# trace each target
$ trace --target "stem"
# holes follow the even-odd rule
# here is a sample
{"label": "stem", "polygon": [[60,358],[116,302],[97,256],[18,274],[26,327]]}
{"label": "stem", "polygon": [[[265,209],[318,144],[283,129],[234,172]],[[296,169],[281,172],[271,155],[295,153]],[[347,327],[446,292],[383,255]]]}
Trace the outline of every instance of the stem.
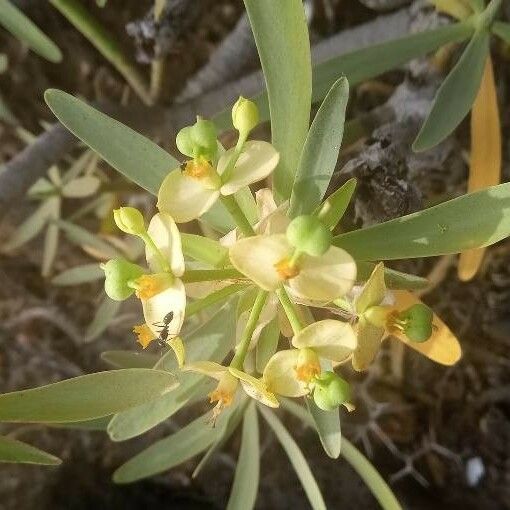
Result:
{"label": "stem", "polygon": [[65,16],[71,24],[89,40],[96,48],[117,70],[126,80],[144,103],[148,105],[152,105],[152,99],[149,93],[145,79],[136,66],[125,54],[120,46],[107,29],[96,19],[91,14],[78,0],[49,0],[51,4]]}
{"label": "stem", "polygon": [[[154,102],[158,101],[162,95],[166,71],[166,57],[162,56],[154,60],[151,67],[151,76],[150,93]],[[167,0],[154,0],[154,17],[156,24],[158,24],[164,12],[166,6]]]}
{"label": "stem", "polygon": [[478,15],[480,23],[482,28],[488,29],[492,24],[501,6],[502,0],[491,0],[486,9]]}
{"label": "stem", "polygon": [[245,276],[233,268],[222,269],[186,270],[185,274],[180,279],[185,283],[190,283],[212,281],[229,279],[242,280],[246,280]]}
{"label": "stem", "polygon": [[212,293],[187,305],[185,314],[187,318],[213,305],[223,301],[230,296],[246,288],[246,284],[233,284]]}
{"label": "stem", "polygon": [[242,370],[244,361],[255,329],[257,325],[259,318],[267,298],[268,292],[263,290],[259,290],[251,311],[239,345],[230,365],[235,368]]}
{"label": "stem", "polygon": [[294,334],[297,334],[304,326],[299,316],[296,308],[294,303],[290,299],[286,291],[282,285],[276,292],[276,293],[285,312],[293,330]]}
{"label": "stem", "polygon": [[247,134],[242,136],[240,134],[234,150],[232,155],[228,162],[227,166],[221,177],[223,183],[229,180],[236,163],[242,151],[242,149],[245,143],[247,138]]}
{"label": "stem", "polygon": [[227,196],[222,196],[221,199],[223,204],[226,208],[234,220],[236,224],[243,234],[243,235],[247,237],[254,236],[255,232],[249,221],[240,207],[233,195],[229,195]]}

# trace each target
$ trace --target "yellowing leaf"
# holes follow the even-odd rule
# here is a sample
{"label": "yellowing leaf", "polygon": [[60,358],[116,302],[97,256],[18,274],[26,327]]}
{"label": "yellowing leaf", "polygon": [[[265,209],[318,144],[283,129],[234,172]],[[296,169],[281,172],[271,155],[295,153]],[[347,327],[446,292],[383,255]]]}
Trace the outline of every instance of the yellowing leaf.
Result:
{"label": "yellowing leaf", "polygon": [[[468,193],[501,183],[501,131],[496,89],[491,58],[489,56],[486,61],[484,72],[481,85],[472,108],[471,121],[471,152],[470,171],[468,183]],[[467,281],[473,278],[480,267],[485,248],[466,250],[460,256],[458,268],[458,276],[463,281]]]}
{"label": "yellowing leaf", "polygon": [[[393,335],[410,347],[421,353],[433,361],[448,366],[455,364],[461,358],[461,348],[457,339],[445,323],[434,313],[433,325],[434,325],[433,333],[430,339],[424,342],[420,343],[410,341],[403,333],[393,333]],[[396,308],[400,310],[406,309],[413,305],[421,302],[418,298],[408,291],[395,291],[394,293],[396,300]]]}

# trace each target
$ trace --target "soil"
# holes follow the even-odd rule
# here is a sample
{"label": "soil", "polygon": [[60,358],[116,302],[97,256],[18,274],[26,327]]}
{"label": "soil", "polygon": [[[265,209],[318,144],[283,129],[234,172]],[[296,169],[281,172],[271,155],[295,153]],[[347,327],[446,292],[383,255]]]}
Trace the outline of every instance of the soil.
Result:
{"label": "soil", "polygon": [[[401,352],[389,343],[367,376],[349,374],[357,388],[357,412],[343,417],[343,432],[366,452],[392,486],[404,508],[425,509],[502,510],[510,506],[510,242],[504,241],[488,250],[481,273],[469,284],[457,281],[455,257],[399,262],[394,267],[425,276],[438,267],[446,268],[437,279],[435,288],[423,297],[461,339],[464,358],[452,368],[441,367],[410,351]],[[188,410],[140,438],[121,444],[110,442],[103,432],[54,429],[36,426],[0,426],[0,430],[52,452],[65,460],[58,468],[5,465],[0,466],[0,510],[62,510],[134,508],[224,509],[233,477],[239,442],[237,433],[197,480],[192,480],[193,461],[153,479],[127,486],[115,486],[110,480],[111,472],[124,460],[189,419]],[[81,338],[95,311],[100,283],[74,287],[54,287],[40,276],[41,242],[39,238],[11,255],[0,256],[0,392],[27,388],[106,368],[99,355],[104,350],[134,348],[129,326],[139,311],[128,305],[114,324],[94,342],[84,343]],[[10,57],[10,71],[0,77],[0,92],[26,130],[41,132],[40,122],[53,120],[41,96],[47,87],[58,87],[91,100],[106,99],[118,103],[126,90],[120,77],[77,31],[44,2],[17,2],[64,50],[64,62],[57,67],[27,52],[13,38],[0,31],[0,49]],[[173,80],[167,96],[175,95],[235,24],[242,10],[242,1],[222,0],[211,2],[189,31],[180,34],[170,56]],[[379,508],[372,495],[345,461],[327,459],[315,435],[292,417],[281,414],[303,450],[322,489],[328,508]],[[304,492],[275,438],[262,424],[262,457],[258,510],[309,508]],[[353,0],[316,1],[317,14],[311,27],[315,38],[364,21],[377,15]],[[107,9],[98,9],[92,0],[85,5],[114,32],[130,55],[137,50],[123,29],[126,23],[142,17],[152,4],[148,1],[109,0]],[[426,201],[464,191],[467,168],[461,161],[458,172],[448,172],[448,166],[406,177]],[[508,143],[509,116],[507,87],[510,66],[503,51],[495,59],[501,83],[505,181],[510,178]],[[0,124],[0,162],[7,161],[24,147],[14,127]],[[62,240],[54,273],[91,260],[81,250]],[[17,207],[2,226],[4,237],[33,209],[27,200]],[[352,111],[374,106],[381,100],[366,93]],[[457,154],[467,147],[465,127],[457,133]],[[391,74],[384,83],[392,87],[399,75]],[[327,16],[325,5],[333,7],[333,16]],[[359,220],[352,209],[349,214],[353,223]]]}

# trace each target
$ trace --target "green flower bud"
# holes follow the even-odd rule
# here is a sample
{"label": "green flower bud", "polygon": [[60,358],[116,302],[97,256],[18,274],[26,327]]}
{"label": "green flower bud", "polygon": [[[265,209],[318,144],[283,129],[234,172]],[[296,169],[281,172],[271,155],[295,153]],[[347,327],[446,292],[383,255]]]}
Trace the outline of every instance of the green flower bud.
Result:
{"label": "green flower bud", "polygon": [[351,394],[350,385],[335,373],[331,371],[327,371],[322,373],[315,381],[315,386],[313,396],[315,402],[318,407],[325,411],[331,411],[350,400]]}
{"label": "green flower bud", "polygon": [[194,144],[192,140],[191,134],[192,128],[191,126],[186,126],[179,131],[176,137],[176,145],[178,150],[183,154],[191,158],[193,157],[194,153]]}
{"label": "green flower bud", "polygon": [[256,104],[252,101],[240,96],[232,108],[232,121],[235,128],[241,135],[245,137],[256,127],[259,122],[259,112]]}
{"label": "green flower bud", "polygon": [[146,232],[145,222],[142,213],[138,209],[131,207],[122,207],[113,211],[114,220],[118,228],[123,232],[134,235],[140,235]]}
{"label": "green flower bud", "polygon": [[194,151],[193,153],[193,157],[202,156],[211,161],[215,157],[217,150],[217,132],[214,123],[208,120],[197,117],[196,123],[191,127],[190,136]]}
{"label": "green flower bud", "polygon": [[412,306],[398,315],[398,319],[402,324],[406,336],[413,342],[424,342],[429,339],[432,334],[433,328],[433,313],[431,309],[424,304],[419,303]]}
{"label": "green flower bud", "polygon": [[132,263],[125,259],[121,258],[113,259],[101,265],[101,267],[105,273],[105,292],[110,298],[116,301],[123,301],[132,295],[136,291],[127,284],[129,282],[138,278],[144,274],[144,272],[142,268],[136,264]]}
{"label": "green flower bud", "polygon": [[298,250],[312,256],[321,256],[330,248],[332,240],[332,232],[315,216],[305,215],[296,217],[289,225],[286,232],[288,241]]}

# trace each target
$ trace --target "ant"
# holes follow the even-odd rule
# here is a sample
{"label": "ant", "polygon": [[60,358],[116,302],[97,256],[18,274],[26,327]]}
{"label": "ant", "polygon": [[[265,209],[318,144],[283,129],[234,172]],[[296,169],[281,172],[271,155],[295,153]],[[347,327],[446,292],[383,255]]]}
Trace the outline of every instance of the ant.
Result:
{"label": "ant", "polygon": [[159,332],[158,343],[161,347],[166,347],[166,343],[169,338],[169,326],[172,321],[174,317],[174,312],[170,310],[170,312],[166,314],[164,318],[162,323],[155,323],[153,325],[161,328]]}

